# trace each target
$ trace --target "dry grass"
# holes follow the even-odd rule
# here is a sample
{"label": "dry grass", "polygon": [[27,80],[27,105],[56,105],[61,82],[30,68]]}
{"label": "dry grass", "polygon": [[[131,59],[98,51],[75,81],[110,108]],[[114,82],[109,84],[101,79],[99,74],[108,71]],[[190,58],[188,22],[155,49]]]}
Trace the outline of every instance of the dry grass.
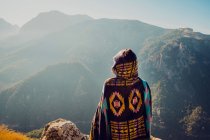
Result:
{"label": "dry grass", "polygon": [[16,132],[12,130],[9,130],[6,126],[2,125],[0,125],[0,140],[29,140],[31,139],[27,137],[20,133]]}

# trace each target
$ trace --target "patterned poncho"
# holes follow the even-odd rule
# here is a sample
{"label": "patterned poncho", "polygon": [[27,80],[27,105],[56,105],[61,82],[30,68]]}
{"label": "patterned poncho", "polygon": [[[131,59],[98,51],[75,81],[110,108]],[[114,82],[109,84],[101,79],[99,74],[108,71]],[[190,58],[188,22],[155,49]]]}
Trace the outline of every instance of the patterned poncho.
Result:
{"label": "patterned poncho", "polygon": [[151,96],[150,89],[146,81],[143,80],[138,77],[138,70],[137,61],[131,61],[133,62],[128,62],[115,65],[114,69],[116,76],[105,81],[102,92],[102,95],[96,111],[94,115],[91,127],[90,136],[90,140],[141,140],[141,139],[145,140],[150,139],[152,113],[151,112]]}

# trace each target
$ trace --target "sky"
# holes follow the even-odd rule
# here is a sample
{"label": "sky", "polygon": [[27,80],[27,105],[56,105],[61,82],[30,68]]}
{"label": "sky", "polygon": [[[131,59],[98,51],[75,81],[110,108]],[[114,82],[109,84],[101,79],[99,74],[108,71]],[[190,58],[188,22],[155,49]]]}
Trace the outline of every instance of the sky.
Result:
{"label": "sky", "polygon": [[85,14],[90,16],[94,18],[105,18],[128,19],[135,19],[147,23],[166,28],[176,28],[189,27],[194,29],[194,31],[198,31],[203,33],[210,34],[210,0],[0,0],[0,17],[12,24],[17,24],[15,25],[21,26],[37,15],[41,12],[45,12],[53,10],[57,10],[65,13],[70,15],[79,14]]}

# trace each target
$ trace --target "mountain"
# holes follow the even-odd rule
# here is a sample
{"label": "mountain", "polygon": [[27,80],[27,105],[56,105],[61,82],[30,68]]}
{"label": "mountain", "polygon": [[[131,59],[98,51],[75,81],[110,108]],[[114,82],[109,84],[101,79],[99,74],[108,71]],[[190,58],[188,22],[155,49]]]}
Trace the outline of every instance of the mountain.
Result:
{"label": "mountain", "polygon": [[[104,78],[110,74],[110,68],[112,64],[112,58],[115,53],[120,49],[124,48],[128,46],[134,50],[138,50],[143,46],[143,42],[149,38],[155,37],[159,35],[163,34],[168,30],[154,26],[143,23],[139,21],[131,20],[100,19],[96,20],[90,20],[78,23],[68,27],[58,32],[47,35],[39,39],[30,41],[26,43],[22,44],[18,44],[12,47],[4,53],[2,53],[0,63],[1,68],[0,73],[0,83],[4,83],[6,87],[10,86],[19,81],[33,74],[47,66],[53,64],[61,62],[65,62],[71,60],[78,60],[90,66],[99,77]],[[101,71],[105,68],[107,72],[101,73]],[[96,68],[96,64],[98,64]]]}
{"label": "mountain", "polygon": [[72,26],[79,23],[87,21],[92,20],[92,18],[88,16],[84,15],[69,15],[62,13],[58,11],[48,11],[50,12],[45,12],[41,13],[23,25],[19,30],[18,34],[15,35],[5,39],[0,40],[0,45],[2,49],[2,53],[1,51],[0,54],[7,54],[8,52],[12,52],[17,50],[21,48],[24,44],[29,44],[31,40],[32,41],[34,40],[35,42],[45,36],[49,34],[59,32],[57,31],[65,30],[66,27]]}
{"label": "mountain", "polygon": [[[210,113],[209,109],[210,89],[208,85],[209,81],[210,61],[210,35],[194,32],[191,28],[170,29],[166,29],[151,25],[135,20],[103,19],[89,19],[74,23],[72,20],[69,25],[64,28],[56,27],[49,25],[49,29],[45,25],[48,21],[40,22],[50,18],[50,13],[41,14],[27,23],[21,30],[17,37],[25,32],[35,29],[39,31],[43,29],[43,36],[33,39],[28,36],[24,42],[15,42],[12,37],[7,39],[4,43],[0,42],[0,113],[0,123],[8,123],[10,127],[21,130],[29,130],[40,127],[47,122],[60,117],[69,119],[77,123],[79,128],[84,132],[88,134],[90,121],[95,110],[100,94],[104,80],[111,76],[111,69],[113,62],[112,57],[120,50],[124,48],[130,48],[136,52],[139,62],[139,76],[149,82],[152,91],[153,105],[153,122],[152,133],[156,136],[166,139],[176,140],[180,137],[187,140],[198,139],[209,139],[210,123]],[[59,15],[67,16],[56,12]]]}
{"label": "mountain", "polygon": [[[177,139],[177,135],[182,137],[191,136],[190,139],[208,139],[210,136],[208,133],[210,129],[210,121],[209,101],[210,97],[208,93],[210,93],[210,87],[208,86],[210,74],[209,75],[210,67],[210,58],[209,54],[210,50],[210,35],[205,35],[191,31],[190,32],[183,29],[179,29],[170,32],[152,41],[148,41],[145,46],[141,50],[139,54],[142,63],[140,67],[144,78],[149,80],[152,86],[153,84],[154,112],[155,125],[154,130],[161,130],[155,132],[164,138]],[[174,131],[173,128],[177,128]]]}
{"label": "mountain", "polygon": [[0,40],[4,39],[12,35],[16,34],[19,28],[18,26],[14,25],[12,25],[6,21],[4,19],[0,18]]}
{"label": "mountain", "polygon": [[51,11],[49,12],[44,12],[39,14],[39,15],[32,19],[21,27],[20,32],[20,34],[24,34],[27,35],[32,36],[32,35],[36,37],[43,36],[50,33],[62,30],[68,27],[69,26],[75,25],[75,24],[90,20],[92,20],[92,18],[88,16],[84,15],[67,15],[58,11]]}
{"label": "mountain", "polygon": [[[12,128],[23,131],[34,130],[32,129],[43,127],[43,123],[44,124],[51,120],[61,117],[73,120],[79,127],[83,131],[88,131],[90,127],[92,116],[96,108],[101,92],[101,88],[98,84],[94,79],[94,75],[82,64],[78,62],[67,63],[54,65],[48,67],[44,70],[29,78],[23,81],[12,88],[10,88],[0,93],[0,104],[1,102],[0,111],[0,116],[4,116],[4,118],[1,118],[0,123],[6,123]],[[98,100],[94,100],[97,98]]]}

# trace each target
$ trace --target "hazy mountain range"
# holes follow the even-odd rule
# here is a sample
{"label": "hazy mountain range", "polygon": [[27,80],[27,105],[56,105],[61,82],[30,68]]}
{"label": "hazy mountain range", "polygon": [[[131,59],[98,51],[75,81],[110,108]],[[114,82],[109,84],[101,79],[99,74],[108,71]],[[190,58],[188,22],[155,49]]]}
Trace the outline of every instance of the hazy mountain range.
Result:
{"label": "hazy mountain range", "polygon": [[0,40],[2,40],[8,37],[17,33],[19,29],[20,28],[16,25],[13,25],[4,20],[5,19],[0,18]]}
{"label": "hazy mountain range", "polygon": [[210,36],[195,32],[191,28],[173,29],[166,29],[151,25],[135,20],[103,19],[94,19],[85,15],[67,15],[57,11],[42,13],[19,28],[10,24],[0,19],[0,123],[4,123],[15,129],[26,131],[42,127],[47,122],[62,117],[70,120],[76,123],[81,130],[87,133],[89,130],[91,120],[101,93],[102,86],[105,79],[111,76],[112,57],[120,50],[124,48],[132,48],[136,53],[140,62],[139,70],[139,74],[143,79],[147,80],[151,87],[153,96],[153,134],[164,139],[176,139],[182,137],[186,139],[209,139],[210,123],[210,113],[209,109],[210,89],[208,85],[210,81]]}

